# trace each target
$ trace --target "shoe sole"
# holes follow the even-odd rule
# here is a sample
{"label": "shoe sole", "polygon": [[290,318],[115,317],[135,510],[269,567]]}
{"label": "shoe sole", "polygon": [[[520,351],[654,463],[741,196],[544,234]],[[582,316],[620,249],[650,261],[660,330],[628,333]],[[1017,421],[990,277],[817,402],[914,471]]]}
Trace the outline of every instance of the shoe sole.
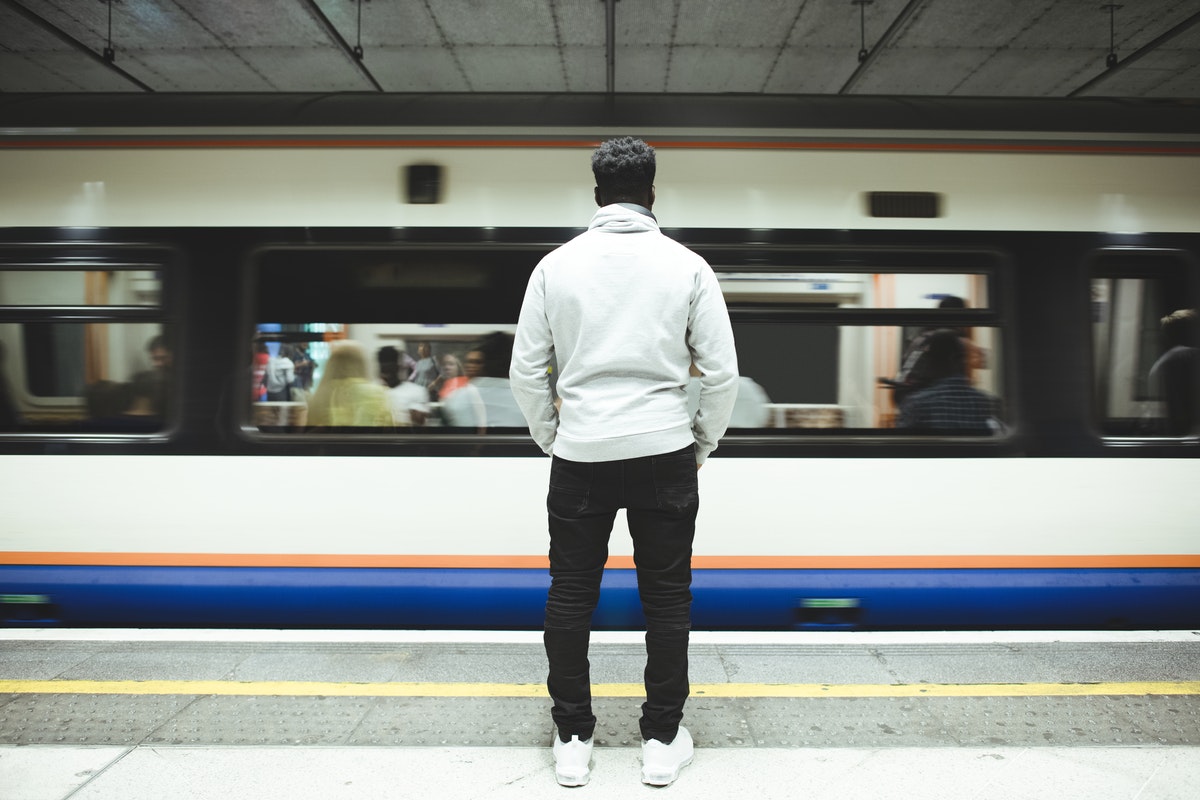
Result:
{"label": "shoe sole", "polygon": [[585,775],[581,778],[574,775],[560,775],[559,772],[554,772],[554,777],[558,782],[558,786],[586,786],[591,775]]}
{"label": "shoe sole", "polygon": [[690,757],[680,764],[669,776],[661,775],[648,775],[643,772],[642,782],[648,785],[659,786],[667,786],[674,782],[678,777],[682,769],[692,763],[693,758]]}

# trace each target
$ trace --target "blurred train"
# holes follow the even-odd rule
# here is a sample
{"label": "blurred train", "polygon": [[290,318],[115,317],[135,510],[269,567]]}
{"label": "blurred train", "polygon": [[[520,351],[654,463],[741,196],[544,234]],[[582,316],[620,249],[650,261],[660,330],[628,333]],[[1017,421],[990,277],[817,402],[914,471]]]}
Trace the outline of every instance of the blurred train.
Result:
{"label": "blurred train", "polygon": [[[584,229],[594,209],[589,151],[609,135],[641,135],[659,150],[656,214],[665,232],[701,253],[719,274],[734,325],[747,402],[701,476],[702,506],[695,549],[694,624],[697,629],[1200,628],[1200,441],[1195,409],[1179,411],[1152,372],[1165,350],[1160,319],[1197,306],[1200,289],[1200,106],[1175,101],[641,96],[0,96],[0,624],[40,626],[394,628],[540,628],[547,579],[544,499],[549,463],[520,427],[455,418],[444,385],[468,375],[479,342],[513,331],[527,278],[540,256]],[[987,430],[945,431],[903,427],[892,385],[913,342],[930,329],[955,329],[969,349],[968,379],[996,408]],[[438,381],[406,417],[317,419],[313,404],[341,339],[359,343],[367,365],[353,379],[382,392],[377,353],[388,347],[412,375],[434,363]],[[597,628],[622,629],[641,625],[628,538],[618,520]],[[282,390],[262,378],[287,356],[292,369]]]}

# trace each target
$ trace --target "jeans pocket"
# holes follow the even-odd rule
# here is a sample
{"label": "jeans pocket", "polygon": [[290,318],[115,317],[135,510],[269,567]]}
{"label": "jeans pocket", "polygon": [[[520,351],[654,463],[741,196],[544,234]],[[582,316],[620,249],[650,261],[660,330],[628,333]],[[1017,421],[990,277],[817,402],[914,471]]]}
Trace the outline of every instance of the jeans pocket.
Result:
{"label": "jeans pocket", "polygon": [[551,486],[547,498],[547,510],[560,517],[570,518],[578,515],[586,510],[589,498],[588,493],[562,489]]}
{"label": "jeans pocket", "polygon": [[547,509],[559,516],[569,517],[582,513],[588,506],[591,484],[591,464],[568,461],[555,457],[553,459],[547,499]]}
{"label": "jeans pocket", "polygon": [[677,514],[694,513],[698,506],[698,488],[697,469],[693,447],[689,446],[675,452],[653,457],[652,465],[657,505],[659,510]]}

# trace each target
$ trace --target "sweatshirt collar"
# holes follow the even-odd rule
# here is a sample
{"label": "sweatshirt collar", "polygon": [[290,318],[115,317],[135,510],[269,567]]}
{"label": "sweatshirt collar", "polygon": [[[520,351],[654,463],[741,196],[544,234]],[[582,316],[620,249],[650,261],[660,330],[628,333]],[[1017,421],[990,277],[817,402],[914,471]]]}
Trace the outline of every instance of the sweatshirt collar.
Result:
{"label": "sweatshirt collar", "polygon": [[657,222],[656,218],[650,209],[638,204],[621,202],[616,204],[621,207],[648,217]]}
{"label": "sweatshirt collar", "polygon": [[594,215],[589,225],[589,229],[615,233],[638,233],[658,230],[657,220],[648,208],[634,204],[618,203],[601,207]]}

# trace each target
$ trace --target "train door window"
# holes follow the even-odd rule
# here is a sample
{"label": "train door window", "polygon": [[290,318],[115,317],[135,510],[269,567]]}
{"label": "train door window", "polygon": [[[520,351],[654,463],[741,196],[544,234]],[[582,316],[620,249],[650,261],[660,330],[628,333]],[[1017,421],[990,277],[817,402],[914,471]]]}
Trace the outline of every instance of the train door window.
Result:
{"label": "train door window", "polygon": [[[44,259],[41,251],[14,248],[0,253],[0,432],[37,434],[154,433],[165,427],[171,390],[171,345],[163,316],[161,264],[132,263],[89,255],[87,269],[72,258]],[[101,269],[93,266],[99,260],[106,261]]]}
{"label": "train door window", "polygon": [[1125,250],[1101,254],[1094,265],[1091,286],[1091,316],[1093,351],[1093,393],[1098,427],[1106,437],[1175,438],[1196,435],[1200,430],[1200,335],[1196,314],[1197,300],[1194,269],[1179,256],[1159,251],[1143,252]]}
{"label": "train door window", "polygon": [[978,268],[971,261],[954,266],[917,268],[857,267],[851,271],[814,267],[748,271],[734,266],[717,267],[737,340],[741,380],[730,433],[871,434],[879,436],[998,436],[1007,428],[1001,327],[993,286],[995,273],[987,261]]}
{"label": "train door window", "polygon": [[516,322],[530,272],[549,247],[534,250],[529,244],[510,247],[494,243],[484,246],[431,244],[393,247],[272,248],[256,256],[254,317],[247,345],[250,354],[245,429],[262,434],[341,436],[490,435],[527,436],[527,426],[508,387],[507,377]]}

